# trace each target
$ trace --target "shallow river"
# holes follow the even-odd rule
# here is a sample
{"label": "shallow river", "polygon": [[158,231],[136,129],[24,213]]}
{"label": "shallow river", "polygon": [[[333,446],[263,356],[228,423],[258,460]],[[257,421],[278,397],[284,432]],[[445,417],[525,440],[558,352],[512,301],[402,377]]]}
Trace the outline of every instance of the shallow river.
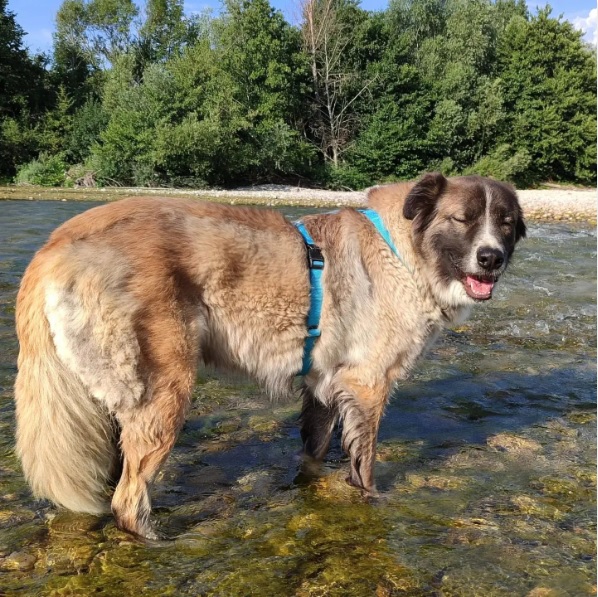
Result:
{"label": "shallow river", "polygon": [[[153,491],[155,521],[168,540],[148,546],[115,529],[113,520],[66,513],[31,499],[13,452],[14,414],[12,391],[16,369],[17,344],[14,332],[14,302],[20,276],[35,251],[59,223],[95,204],[12,201],[0,202],[0,595],[69,595],[376,596],[482,596],[576,597],[595,594],[596,472],[596,229],[531,223],[529,233],[491,304],[480,306],[466,325],[446,333],[412,379],[394,393],[382,423],[376,472],[381,498],[369,504],[344,482],[348,464],[340,449],[337,435],[328,458],[319,471],[302,471],[297,422],[299,402],[270,405],[255,384],[201,371],[190,417]],[[286,210],[291,217],[303,211]]]}

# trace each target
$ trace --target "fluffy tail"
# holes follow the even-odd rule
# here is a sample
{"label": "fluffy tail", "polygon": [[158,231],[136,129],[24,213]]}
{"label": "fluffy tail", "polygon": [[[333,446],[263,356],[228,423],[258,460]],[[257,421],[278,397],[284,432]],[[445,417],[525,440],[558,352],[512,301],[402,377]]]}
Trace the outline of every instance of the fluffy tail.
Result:
{"label": "fluffy tail", "polygon": [[17,302],[17,331],[20,343],[19,368],[15,388],[17,430],[16,435],[16,449],[26,477],[36,497],[49,499],[56,504],[74,511],[98,514],[109,510],[109,483],[118,471],[119,459],[116,430],[107,411],[91,397],[76,375],[67,369],[57,355],[44,310],[44,296],[38,268],[34,260],[23,279]]}

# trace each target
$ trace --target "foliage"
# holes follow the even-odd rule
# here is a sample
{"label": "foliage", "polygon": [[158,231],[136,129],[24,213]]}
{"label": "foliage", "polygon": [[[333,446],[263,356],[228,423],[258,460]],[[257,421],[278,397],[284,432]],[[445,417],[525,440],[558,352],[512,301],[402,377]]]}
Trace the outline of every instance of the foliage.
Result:
{"label": "foliage", "polygon": [[136,5],[130,0],[64,0],[56,16],[56,37],[57,41],[71,48],[77,48],[82,56],[89,62],[99,67],[103,61],[112,62],[120,54],[128,50],[133,40],[131,32],[131,26],[138,13]]}
{"label": "foliage", "polygon": [[66,180],[66,175],[68,166],[60,154],[50,155],[43,153],[37,158],[19,168],[16,177],[17,184],[27,184],[47,186],[63,186]]}
{"label": "foliage", "polygon": [[592,184],[596,183],[596,54],[569,22],[553,17],[547,8],[530,15],[524,0],[391,0],[387,11],[364,11],[355,0],[302,0],[302,21],[294,27],[266,0],[225,0],[221,14],[185,15],[183,0],[147,0],[140,7],[131,0],[64,0],[58,11],[52,61],[30,56],[22,47],[23,32],[7,9],[7,0],[0,0],[0,176],[13,175],[20,164],[18,181],[43,180],[52,184],[69,184],[75,177],[106,184],[200,186],[276,181],[298,181],[337,188],[360,188],[382,182],[412,178],[435,168],[448,174],[479,173],[527,186],[551,179]]}
{"label": "foliage", "polygon": [[69,162],[76,163],[85,161],[90,154],[93,147],[99,140],[101,132],[105,129],[108,121],[108,117],[100,101],[92,98],[86,101],[78,110],[74,112],[70,120],[70,124],[68,136],[66,137],[64,150]]}
{"label": "foliage", "polygon": [[534,180],[530,175],[531,156],[524,148],[514,152],[513,148],[507,144],[502,144],[495,148],[492,153],[484,156],[473,165],[465,169],[463,174],[476,174],[514,183],[518,186],[524,187],[533,184]]}
{"label": "foliage", "polygon": [[35,136],[32,132],[40,116],[46,108],[46,72],[44,68],[44,58],[40,56],[31,57],[23,47],[24,30],[16,23],[14,14],[7,9],[7,0],[0,0],[0,176],[13,175],[17,164],[31,159],[38,149]]}
{"label": "foliage", "polygon": [[536,180],[574,180],[594,184],[596,180],[596,54],[585,49],[580,33],[569,23],[550,17],[550,8],[541,11],[528,21],[518,19],[509,24],[502,41],[499,68],[505,94],[506,121],[503,136],[518,149],[525,150],[530,156],[530,175]]}

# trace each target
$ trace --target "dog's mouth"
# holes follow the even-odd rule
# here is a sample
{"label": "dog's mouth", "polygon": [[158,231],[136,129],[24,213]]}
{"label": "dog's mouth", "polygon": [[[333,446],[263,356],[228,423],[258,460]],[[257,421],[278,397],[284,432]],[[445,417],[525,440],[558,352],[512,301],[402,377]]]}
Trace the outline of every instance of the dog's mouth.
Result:
{"label": "dog's mouth", "polygon": [[474,275],[470,274],[463,274],[462,281],[466,293],[472,298],[478,300],[487,300],[491,298],[493,289],[497,280],[495,277]]}

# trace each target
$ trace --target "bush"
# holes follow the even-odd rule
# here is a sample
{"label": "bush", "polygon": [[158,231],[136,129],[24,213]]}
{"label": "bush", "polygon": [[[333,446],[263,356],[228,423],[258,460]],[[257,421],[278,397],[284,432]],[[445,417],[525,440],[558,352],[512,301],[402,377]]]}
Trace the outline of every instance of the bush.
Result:
{"label": "bush", "polygon": [[334,190],[361,190],[380,182],[375,180],[369,175],[359,171],[359,169],[353,166],[342,163],[339,167],[335,168],[331,165],[327,165],[325,178],[327,187]]}
{"label": "bush", "polygon": [[108,116],[102,107],[101,103],[94,99],[90,99],[82,107],[77,110],[73,116],[71,130],[66,142],[66,148],[65,152],[70,162],[83,162],[89,155],[94,144],[99,140],[101,132],[107,126],[108,120]]}
{"label": "bush", "polygon": [[20,164],[25,163],[39,153],[39,140],[36,130],[27,122],[28,116],[24,115],[22,119],[8,118],[0,121],[0,174],[12,178],[15,174]]}
{"label": "bush", "polygon": [[26,185],[25,184],[56,187],[65,185],[66,180],[66,175],[68,167],[60,154],[50,156],[50,155],[41,153],[39,157],[18,168],[16,179],[17,184]]}
{"label": "bush", "polygon": [[445,176],[456,176],[460,173],[457,169],[453,159],[449,157],[446,157],[441,160],[434,160],[430,162],[426,169],[426,171],[430,172],[435,171],[441,172]]}
{"label": "bush", "polygon": [[463,171],[463,174],[477,174],[483,176],[489,176],[502,181],[512,182],[519,187],[523,187],[530,186],[537,182],[530,171],[531,157],[526,149],[514,150],[509,144],[501,144],[493,152],[479,159],[477,163]]}
{"label": "bush", "polygon": [[69,187],[84,188],[92,188],[98,186],[97,173],[90,164],[89,160],[85,163],[80,163],[70,166],[66,174],[65,186]]}

